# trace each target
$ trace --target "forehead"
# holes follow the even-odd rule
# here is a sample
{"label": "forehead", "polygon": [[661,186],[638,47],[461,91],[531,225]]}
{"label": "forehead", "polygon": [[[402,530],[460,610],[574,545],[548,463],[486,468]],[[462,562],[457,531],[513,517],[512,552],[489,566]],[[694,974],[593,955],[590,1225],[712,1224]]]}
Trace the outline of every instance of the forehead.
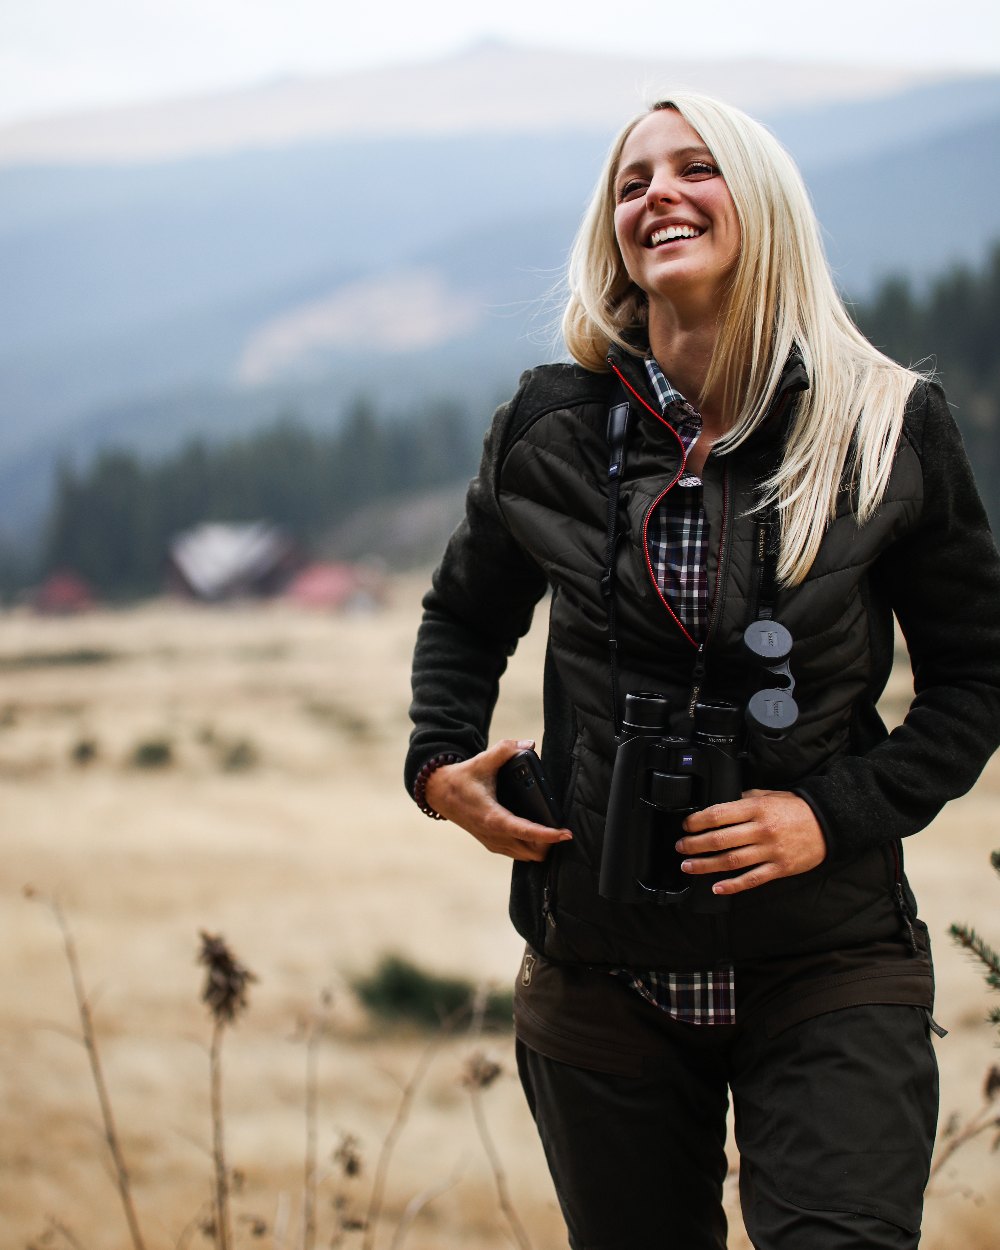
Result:
{"label": "forehead", "polygon": [[660,109],[645,116],[635,125],[623,145],[617,168],[621,169],[634,164],[642,163],[670,154],[693,149],[708,152],[707,147],[698,132],[674,109]]}

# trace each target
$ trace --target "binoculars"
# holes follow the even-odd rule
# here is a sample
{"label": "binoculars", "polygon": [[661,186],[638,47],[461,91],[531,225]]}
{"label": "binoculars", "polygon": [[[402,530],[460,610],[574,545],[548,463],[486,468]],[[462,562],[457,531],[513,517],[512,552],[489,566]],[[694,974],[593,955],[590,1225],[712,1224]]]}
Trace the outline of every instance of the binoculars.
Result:
{"label": "binoculars", "polygon": [[743,791],[742,759],[747,728],[778,740],[797,719],[798,711],[792,694],[794,683],[788,665],[792,637],[782,625],[768,619],[753,622],[744,633],[744,646],[756,665],[782,682],[754,692],[746,704],[708,700],[695,702],[689,737],[670,734],[670,701],[660,693],[638,691],[627,694],[611,782],[598,891],[606,899],[627,903],[648,902],[664,905],[678,901],[698,886],[703,906],[717,910],[729,900],[711,895],[710,885],[725,874],[690,876],[681,871],[682,856],[674,849],[685,816],[702,808],[739,799]]}

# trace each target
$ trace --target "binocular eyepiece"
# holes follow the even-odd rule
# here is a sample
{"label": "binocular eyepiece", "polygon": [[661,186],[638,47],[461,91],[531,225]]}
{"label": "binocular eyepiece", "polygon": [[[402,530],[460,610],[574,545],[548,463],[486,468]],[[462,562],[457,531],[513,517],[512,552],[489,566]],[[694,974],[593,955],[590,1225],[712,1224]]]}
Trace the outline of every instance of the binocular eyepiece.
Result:
{"label": "binocular eyepiece", "polygon": [[744,646],[754,665],[778,681],[755,692],[743,706],[729,701],[696,701],[688,737],[670,733],[671,707],[667,697],[657,692],[628,692],[611,782],[598,889],[602,897],[621,902],[672,903],[691,892],[695,880],[706,887],[700,905],[708,910],[720,910],[729,900],[711,894],[709,887],[719,876],[701,875],[694,879],[680,871],[681,856],[673,849],[682,832],[681,823],[690,812],[741,798],[743,789],[742,758],[747,731],[756,731],[773,740],[780,739],[797,720],[798,710],[793,697],[794,683],[788,664],[793,642],[787,629],[771,619],[753,622],[744,633]]}

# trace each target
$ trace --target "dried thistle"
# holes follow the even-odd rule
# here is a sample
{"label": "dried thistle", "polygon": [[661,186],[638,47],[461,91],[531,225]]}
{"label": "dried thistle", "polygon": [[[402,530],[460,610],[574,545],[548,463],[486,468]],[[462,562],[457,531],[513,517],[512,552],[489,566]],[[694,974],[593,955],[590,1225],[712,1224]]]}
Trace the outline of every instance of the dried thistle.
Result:
{"label": "dried thistle", "polygon": [[469,1056],[460,1081],[464,1087],[470,1089],[487,1089],[504,1071],[501,1065],[485,1053],[481,1051],[477,1051]]}
{"label": "dried thistle", "polygon": [[233,1240],[229,1198],[231,1189],[238,1191],[242,1184],[242,1176],[238,1171],[230,1175],[226,1164],[222,1102],[222,1043],[226,1029],[247,1006],[248,985],[257,978],[234,957],[221,936],[213,936],[201,931],[201,949],[197,960],[208,969],[201,997],[211,1012],[213,1024],[210,1052],[210,1095],[213,1136],[212,1154],[215,1176],[214,1213],[214,1236],[219,1250],[232,1250]]}
{"label": "dried thistle", "polygon": [[200,935],[202,944],[197,961],[206,967],[207,971],[202,997],[217,1024],[232,1023],[247,1006],[248,985],[257,980],[256,976],[235,958],[220,935],[213,936],[201,930]]}
{"label": "dried thistle", "polygon": [[269,1229],[266,1220],[258,1216],[250,1215],[241,1215],[239,1218],[241,1223],[247,1226],[251,1237],[260,1238],[267,1236]]}
{"label": "dried thistle", "polygon": [[360,1141],[354,1134],[344,1133],[338,1146],[332,1156],[333,1162],[337,1164],[345,1178],[352,1179],[360,1175],[363,1169],[363,1162],[360,1147]]}

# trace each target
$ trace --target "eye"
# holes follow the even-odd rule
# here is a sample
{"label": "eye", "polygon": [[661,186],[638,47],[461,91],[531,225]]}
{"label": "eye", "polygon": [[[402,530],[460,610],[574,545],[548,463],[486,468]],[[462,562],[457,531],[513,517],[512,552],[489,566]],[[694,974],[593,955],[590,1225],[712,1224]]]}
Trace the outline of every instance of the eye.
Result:
{"label": "eye", "polygon": [[619,203],[635,198],[636,195],[643,194],[647,184],[638,178],[629,178],[619,187],[617,198]]}
{"label": "eye", "polygon": [[717,166],[711,162],[702,160],[697,160],[689,163],[684,170],[684,175],[688,177],[703,178],[718,176],[721,172]]}

